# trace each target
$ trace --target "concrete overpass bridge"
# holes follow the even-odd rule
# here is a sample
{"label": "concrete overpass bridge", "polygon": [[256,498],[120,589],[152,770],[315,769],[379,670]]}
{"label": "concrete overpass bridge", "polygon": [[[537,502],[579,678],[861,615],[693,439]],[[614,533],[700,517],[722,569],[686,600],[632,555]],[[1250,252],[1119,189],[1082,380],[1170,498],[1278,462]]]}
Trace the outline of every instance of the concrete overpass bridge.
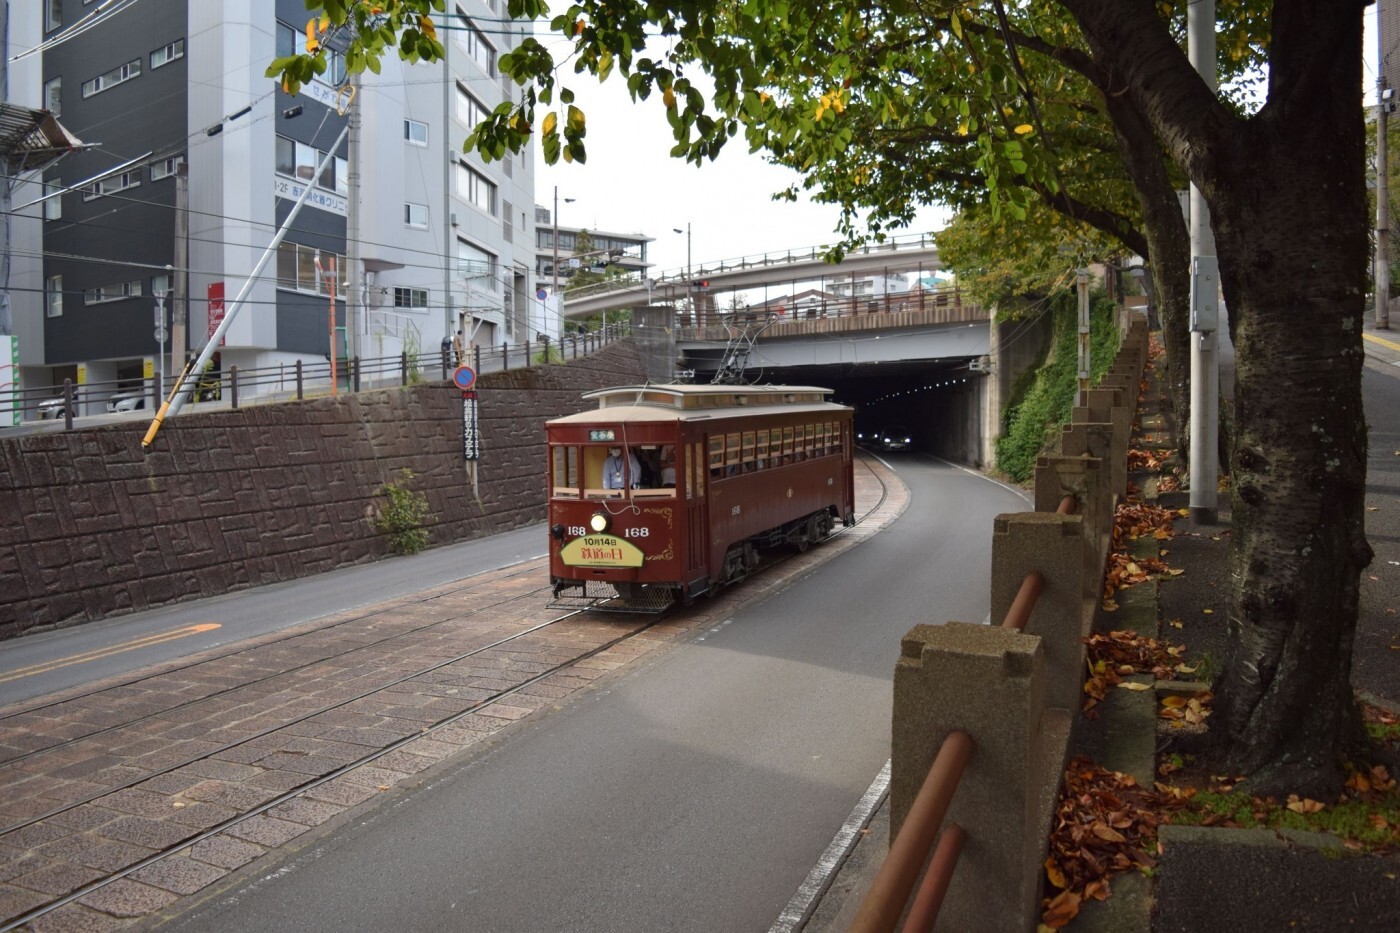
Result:
{"label": "concrete overpass bridge", "polygon": [[1042,320],[996,324],[987,310],[959,300],[956,291],[926,293],[878,302],[859,299],[804,316],[758,312],[719,313],[699,323],[671,306],[654,305],[632,309],[632,328],[653,381],[690,380],[702,384],[716,381],[825,386],[834,390],[834,400],[857,409],[857,430],[869,431],[896,424],[907,427],[917,449],[976,466],[992,464],[1003,408],[1019,375],[1040,362],[1047,347],[1051,328]]}
{"label": "concrete overpass bridge", "polygon": [[[872,275],[929,274],[942,269],[931,235],[909,234],[860,248],[835,265],[823,259],[824,247],[774,252],[699,264],[690,270],[676,270],[653,277],[627,276],[566,293],[563,314],[567,319],[586,318],[609,311],[654,304],[677,304],[691,298],[698,312],[725,306],[722,296],[738,291],[754,292],[763,289],[777,295],[786,289],[795,292],[806,288],[828,293],[843,285]],[[710,286],[703,292],[696,292],[690,283],[706,279]]]}

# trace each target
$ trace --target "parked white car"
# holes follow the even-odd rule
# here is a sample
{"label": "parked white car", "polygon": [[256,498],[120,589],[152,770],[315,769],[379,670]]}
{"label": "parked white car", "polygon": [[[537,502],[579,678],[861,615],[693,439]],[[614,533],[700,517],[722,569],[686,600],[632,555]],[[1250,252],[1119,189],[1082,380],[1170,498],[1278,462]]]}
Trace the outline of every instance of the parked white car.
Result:
{"label": "parked white car", "polygon": [[62,418],[64,414],[64,400],[62,396],[41,401],[37,407],[39,420],[49,420]]}
{"label": "parked white car", "polygon": [[144,409],[147,407],[145,393],[140,391],[130,391],[115,394],[109,398],[107,405],[107,412],[112,413]]}

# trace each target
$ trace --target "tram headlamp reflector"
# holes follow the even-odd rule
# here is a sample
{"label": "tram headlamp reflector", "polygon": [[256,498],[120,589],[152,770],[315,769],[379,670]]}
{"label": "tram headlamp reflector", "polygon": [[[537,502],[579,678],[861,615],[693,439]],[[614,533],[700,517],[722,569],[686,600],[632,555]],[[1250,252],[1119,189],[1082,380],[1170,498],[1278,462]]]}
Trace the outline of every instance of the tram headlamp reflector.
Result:
{"label": "tram headlamp reflector", "polygon": [[589,518],[589,526],[592,531],[600,534],[607,531],[610,523],[609,518],[604,512],[596,512]]}

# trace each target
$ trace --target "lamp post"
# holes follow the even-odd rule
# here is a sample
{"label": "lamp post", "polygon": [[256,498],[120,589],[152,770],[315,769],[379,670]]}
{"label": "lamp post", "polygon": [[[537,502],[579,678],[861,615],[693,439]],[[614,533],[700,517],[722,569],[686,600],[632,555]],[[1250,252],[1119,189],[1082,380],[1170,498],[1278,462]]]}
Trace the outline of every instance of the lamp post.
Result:
{"label": "lamp post", "polygon": [[[557,184],[553,189],[553,199],[554,203],[552,216],[553,228],[552,242],[553,250],[551,298],[554,300],[562,336],[563,318],[563,308],[558,296],[559,291],[558,280],[559,244],[559,223],[558,219],[559,199]],[[570,198],[564,198],[565,203],[571,203],[576,199]]]}
{"label": "lamp post", "polygon": [[679,234],[685,232],[687,243],[687,252],[686,275],[687,282],[689,282],[691,275],[691,223],[687,221],[687,225],[684,231],[679,228],[673,228],[673,232]]}
{"label": "lamp post", "polygon": [[691,223],[687,221],[687,225],[684,231],[679,228],[673,228],[673,232],[679,234],[684,232],[686,236],[687,246],[686,281],[686,292],[689,303],[688,313],[693,316],[695,325],[700,325],[698,310],[693,294],[693,287],[691,275]]}

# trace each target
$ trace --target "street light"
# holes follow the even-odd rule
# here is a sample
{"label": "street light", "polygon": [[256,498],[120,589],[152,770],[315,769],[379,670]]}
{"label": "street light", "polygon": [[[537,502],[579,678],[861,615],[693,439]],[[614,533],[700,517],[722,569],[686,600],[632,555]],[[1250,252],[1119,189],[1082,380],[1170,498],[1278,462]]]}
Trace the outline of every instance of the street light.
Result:
{"label": "street light", "polygon": [[691,277],[691,225],[688,221],[685,230],[678,228],[673,228],[673,232],[679,234],[684,232],[687,240],[687,252],[686,275],[687,282]]}
{"label": "street light", "polygon": [[[559,200],[557,184],[553,189],[554,205],[552,217],[553,225],[553,244],[552,279],[551,298],[554,299],[562,336],[563,318],[563,308],[558,296],[559,230],[558,216]],[[565,203],[573,203],[575,198],[564,198]]]}

